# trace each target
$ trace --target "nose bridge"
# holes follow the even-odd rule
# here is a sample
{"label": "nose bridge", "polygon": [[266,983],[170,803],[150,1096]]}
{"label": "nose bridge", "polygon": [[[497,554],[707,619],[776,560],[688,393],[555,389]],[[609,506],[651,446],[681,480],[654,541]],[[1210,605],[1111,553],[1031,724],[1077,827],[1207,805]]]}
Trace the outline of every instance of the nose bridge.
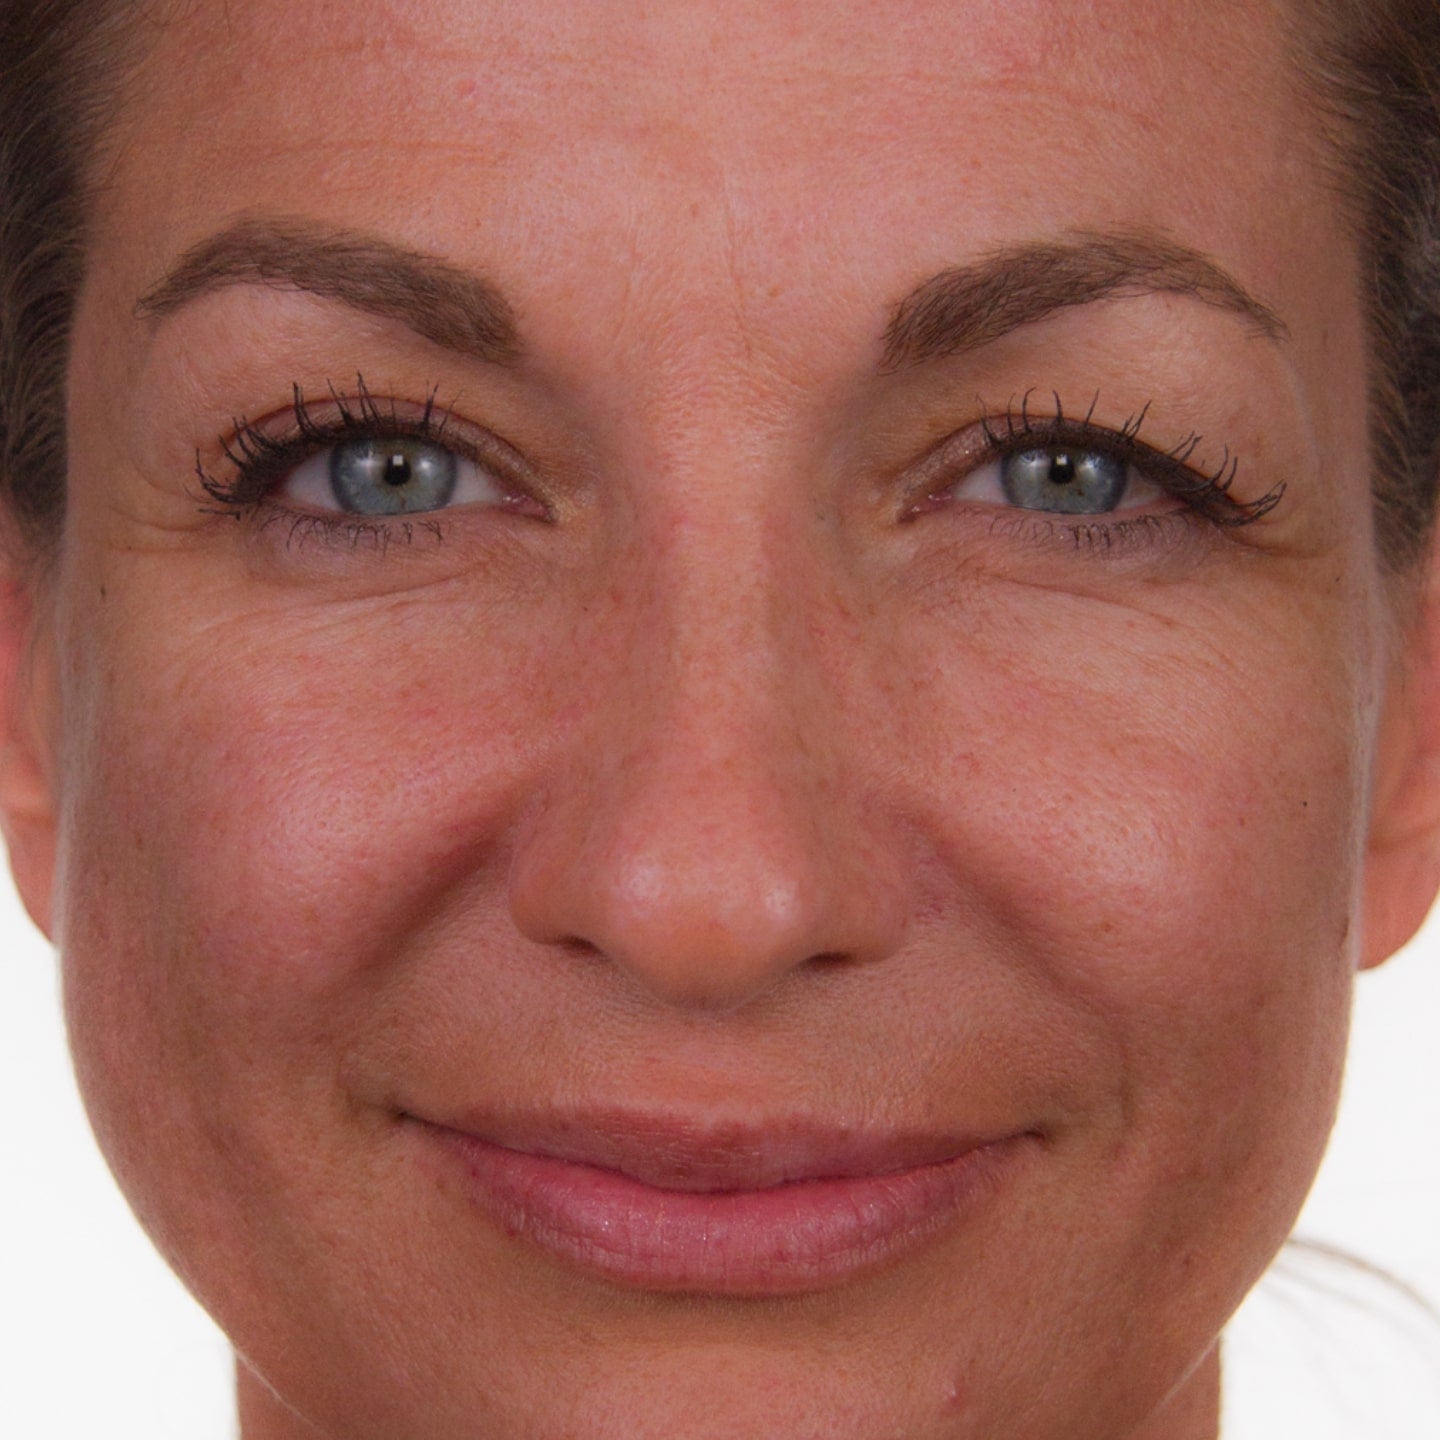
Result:
{"label": "nose bridge", "polygon": [[745,505],[735,495],[686,505],[677,482],[678,503],[652,510],[584,665],[589,705],[573,746],[518,848],[512,876],[512,908],[522,931],[545,942],[579,942],[615,964],[664,1004],[715,1010],[735,1008],[777,983],[788,971],[818,958],[873,956],[894,944],[898,911],[893,895],[880,896],[861,862],[854,775],[846,772],[847,737],[811,640],[823,566],[792,527],[804,507]]}
{"label": "nose bridge", "polygon": [[[741,741],[742,732],[791,728],[798,690],[813,686],[813,661],[795,622],[814,605],[805,593],[812,587],[811,568],[798,553],[804,538],[781,533],[795,530],[791,517],[769,515],[740,495],[718,513],[671,518],[665,541],[652,548],[651,581],[638,625],[649,628],[655,651],[652,660],[663,682],[650,699],[670,725],[707,737],[711,749],[730,749],[734,744],[753,761],[762,757]],[[637,654],[648,645],[643,634],[635,636]],[[728,725],[712,724],[723,714]]]}
{"label": "nose bridge", "polygon": [[[609,625],[626,636],[621,652],[594,677],[597,693],[611,701],[610,727],[630,742],[612,747],[637,803],[647,791],[699,790],[719,782],[695,820],[714,831],[731,807],[718,803],[725,794],[737,801],[757,789],[773,797],[782,789],[801,789],[843,737],[831,733],[828,748],[807,744],[804,716],[826,706],[815,653],[807,632],[817,609],[824,559],[805,519],[810,513],[783,437],[759,422],[718,428],[703,418],[666,427],[667,439],[635,458],[636,496],[625,527],[630,537],[620,567],[627,576]],[[701,415],[741,415],[762,408],[744,385],[719,379],[734,366],[711,363],[708,389],[686,385],[693,409]],[[605,655],[604,637],[597,635],[596,655]]]}
{"label": "nose bridge", "polygon": [[[639,827],[623,847],[634,875],[666,876],[672,896],[678,883],[707,891],[713,909],[774,908],[801,883],[816,791],[824,789],[827,748],[805,733],[801,717],[807,709],[815,721],[825,706],[813,673],[813,661],[786,612],[804,609],[803,580],[792,572],[788,606],[764,558],[764,535],[752,532],[719,548],[682,544],[669,559],[674,573],[662,599],[640,621],[652,633],[636,636],[635,655],[654,649],[628,698],[615,694],[633,721],[629,745],[616,750],[613,821]],[[730,888],[716,886],[722,858]],[[843,737],[825,736],[832,751]]]}
{"label": "nose bridge", "polygon": [[677,777],[728,770],[737,784],[750,771],[774,766],[793,741],[799,690],[814,689],[813,663],[797,621],[812,608],[806,597],[814,571],[794,510],[758,477],[765,460],[753,453],[743,458],[697,434],[670,454],[649,457],[647,480],[622,524],[627,534],[615,569],[626,577],[612,588],[608,615],[593,637],[598,672],[593,677],[594,690],[613,707],[610,724],[633,740],[627,768],[638,774],[674,765]]}

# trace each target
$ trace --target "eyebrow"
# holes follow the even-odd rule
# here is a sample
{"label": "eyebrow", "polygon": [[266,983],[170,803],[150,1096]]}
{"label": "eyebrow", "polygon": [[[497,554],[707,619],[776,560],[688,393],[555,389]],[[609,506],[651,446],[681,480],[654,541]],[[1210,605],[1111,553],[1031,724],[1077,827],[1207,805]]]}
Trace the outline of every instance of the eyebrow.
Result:
{"label": "eyebrow", "polygon": [[999,250],[972,263],[945,270],[922,282],[895,306],[884,336],[882,369],[889,371],[978,349],[1059,311],[1113,297],[1162,293],[1180,295],[1242,317],[1257,335],[1279,342],[1289,333],[1277,315],[1205,255],[1165,238],[1146,234],[1107,234],[1082,232],[1058,241],[1024,244]]}
{"label": "eyebrow", "polygon": [[521,354],[512,308],[493,282],[456,265],[366,233],[299,220],[251,219],[238,221],[193,245],[135,305],[136,318],[163,318],[204,295],[233,285],[254,284],[314,294],[384,319],[400,321],[418,335],[446,349],[495,364],[513,365]]}
{"label": "eyebrow", "polygon": [[[232,285],[255,284],[310,293],[401,324],[443,348],[491,363],[512,365],[522,352],[511,306],[493,282],[451,263],[367,233],[302,220],[242,219],[193,245],[135,305],[136,317],[162,319],[205,295]],[[890,371],[978,349],[1057,312],[1112,297],[1160,293],[1178,294],[1235,314],[1268,340],[1282,341],[1288,332],[1277,314],[1202,253],[1157,235],[1080,233],[1058,241],[1019,244],[940,272],[919,284],[894,307],[883,337],[882,369]]]}

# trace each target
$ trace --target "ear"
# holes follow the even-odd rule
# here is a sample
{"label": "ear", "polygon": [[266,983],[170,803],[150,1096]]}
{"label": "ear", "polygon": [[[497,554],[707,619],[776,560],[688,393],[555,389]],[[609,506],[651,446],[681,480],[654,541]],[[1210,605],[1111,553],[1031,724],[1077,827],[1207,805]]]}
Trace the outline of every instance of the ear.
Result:
{"label": "ear", "polygon": [[56,828],[49,718],[54,688],[49,645],[37,630],[34,598],[29,587],[0,569],[0,819],[17,888],[31,918],[49,937],[53,931],[51,905],[56,853]]}
{"label": "ear", "polygon": [[1429,574],[1391,669],[1379,731],[1364,882],[1364,926],[1361,966],[1368,969],[1381,963],[1413,937],[1426,917],[1440,885],[1440,559],[1431,560]]}

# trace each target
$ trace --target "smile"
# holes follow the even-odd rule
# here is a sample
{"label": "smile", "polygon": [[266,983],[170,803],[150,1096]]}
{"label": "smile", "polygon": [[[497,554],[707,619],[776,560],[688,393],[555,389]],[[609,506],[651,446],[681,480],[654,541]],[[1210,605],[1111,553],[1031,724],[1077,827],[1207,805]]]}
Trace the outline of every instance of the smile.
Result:
{"label": "smile", "polygon": [[554,1127],[504,1127],[457,1128],[419,1121],[427,1150],[487,1218],[508,1236],[614,1283],[634,1288],[736,1295],[778,1295],[826,1288],[897,1259],[982,1208],[1036,1136],[1028,1132],[990,1138],[889,1137],[873,1139],[797,1126],[708,1134],[644,1117],[608,1117]]}

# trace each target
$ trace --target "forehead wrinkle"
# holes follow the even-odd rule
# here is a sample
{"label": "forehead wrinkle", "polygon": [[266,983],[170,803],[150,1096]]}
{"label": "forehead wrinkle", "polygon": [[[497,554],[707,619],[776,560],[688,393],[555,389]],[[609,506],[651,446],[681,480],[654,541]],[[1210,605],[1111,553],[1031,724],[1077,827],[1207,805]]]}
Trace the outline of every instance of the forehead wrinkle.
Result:
{"label": "forehead wrinkle", "polygon": [[1060,310],[1115,297],[1156,293],[1180,295],[1239,316],[1259,335],[1276,342],[1287,338],[1287,328],[1270,307],[1252,295],[1206,255],[1156,235],[1082,233],[1057,241],[1033,242],[1001,249],[966,265],[945,270],[916,286],[895,308],[885,333],[882,368],[888,371],[981,348],[1026,325],[1035,323]]}
{"label": "forehead wrinkle", "polygon": [[354,230],[293,218],[249,218],[238,221],[192,245],[156,284],[143,293],[133,310],[137,319],[160,320],[205,295],[228,286],[247,284],[311,293],[385,319],[398,320],[420,336],[448,350],[496,364],[514,364],[521,350],[510,304],[491,281],[442,259]]}

